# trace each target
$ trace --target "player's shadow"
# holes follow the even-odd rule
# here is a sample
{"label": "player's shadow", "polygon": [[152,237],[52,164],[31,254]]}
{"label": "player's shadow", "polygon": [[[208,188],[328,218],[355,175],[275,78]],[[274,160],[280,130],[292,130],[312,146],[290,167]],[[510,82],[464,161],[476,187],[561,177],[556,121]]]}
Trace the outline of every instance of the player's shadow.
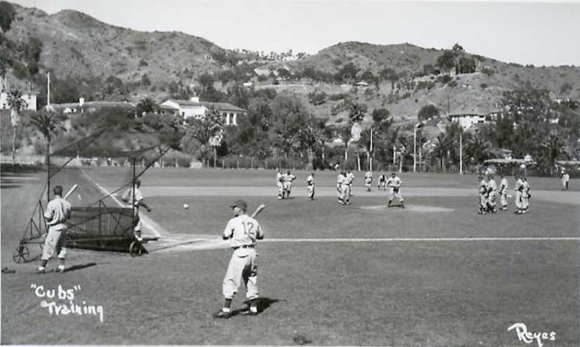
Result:
{"label": "player's shadow", "polygon": [[[261,297],[257,299],[257,304],[258,314],[259,314],[268,309],[271,305],[280,301],[279,299],[273,299],[265,297]],[[248,311],[250,303],[248,299],[242,303],[247,307],[245,307],[240,309],[232,310],[232,316],[238,315],[239,314],[245,311]]]}
{"label": "player's shadow", "polygon": [[98,264],[93,262],[94,263],[90,263],[84,264],[74,265],[70,267],[66,268],[64,272],[70,272],[79,270],[95,266]]}

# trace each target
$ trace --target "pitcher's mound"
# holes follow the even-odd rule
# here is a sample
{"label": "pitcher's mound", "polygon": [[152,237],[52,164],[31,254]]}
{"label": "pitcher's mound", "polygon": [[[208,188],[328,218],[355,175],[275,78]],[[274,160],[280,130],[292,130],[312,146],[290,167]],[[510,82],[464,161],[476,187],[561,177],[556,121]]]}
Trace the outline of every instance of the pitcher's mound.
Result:
{"label": "pitcher's mound", "polygon": [[429,206],[411,205],[407,205],[404,210],[398,205],[394,205],[389,208],[385,205],[379,205],[377,206],[363,206],[360,208],[366,210],[389,211],[398,211],[421,212],[450,212],[454,209],[439,207]]}

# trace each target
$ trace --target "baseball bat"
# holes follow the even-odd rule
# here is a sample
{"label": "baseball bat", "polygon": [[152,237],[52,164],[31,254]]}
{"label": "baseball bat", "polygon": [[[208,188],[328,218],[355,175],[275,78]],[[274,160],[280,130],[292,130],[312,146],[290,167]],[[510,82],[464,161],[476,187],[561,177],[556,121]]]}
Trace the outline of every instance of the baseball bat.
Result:
{"label": "baseball bat", "polygon": [[65,200],[78,188],[78,184],[75,184],[66,194],[64,197]]}
{"label": "baseball bat", "polygon": [[266,207],[266,205],[262,204],[260,204],[254,212],[253,212],[251,216],[252,218],[256,218]]}

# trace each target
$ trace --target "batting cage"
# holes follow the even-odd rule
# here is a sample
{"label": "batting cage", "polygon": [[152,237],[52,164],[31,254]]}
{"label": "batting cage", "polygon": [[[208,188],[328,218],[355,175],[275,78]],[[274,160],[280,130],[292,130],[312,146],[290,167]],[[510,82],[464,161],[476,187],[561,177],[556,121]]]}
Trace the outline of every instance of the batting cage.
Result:
{"label": "batting cage", "polygon": [[[63,196],[72,206],[70,219],[66,221],[67,227],[67,248],[127,252],[133,255],[139,255],[147,252],[143,245],[144,241],[134,236],[134,230],[139,220],[138,208],[135,199],[135,194],[129,194],[131,200],[123,202],[123,196],[129,191],[135,189],[135,184],[148,169],[157,163],[171,148],[158,133],[141,131],[116,131],[102,130],[94,134],[55,150],[47,160],[47,173],[46,182],[32,214],[24,230],[23,236],[13,254],[13,260],[18,263],[33,261],[41,257],[45,238],[48,232],[48,226],[43,214],[47,204],[53,196],[53,188],[58,185],[63,186]],[[144,242],[155,239],[151,237]]]}

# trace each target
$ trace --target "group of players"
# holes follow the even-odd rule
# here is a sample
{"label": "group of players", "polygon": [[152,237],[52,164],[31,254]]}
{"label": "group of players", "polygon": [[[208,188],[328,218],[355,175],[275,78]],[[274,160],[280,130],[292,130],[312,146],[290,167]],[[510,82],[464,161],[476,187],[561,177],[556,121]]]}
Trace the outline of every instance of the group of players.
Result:
{"label": "group of players", "polygon": [[[488,174],[487,177],[480,174],[478,187],[479,197],[479,205],[478,214],[498,213],[497,200],[499,195],[500,206],[498,210],[507,211],[508,209],[508,183],[507,178],[501,175],[500,186],[498,187],[493,174]],[[524,175],[515,175],[515,194],[514,201],[516,208],[515,214],[524,214],[528,212],[529,204],[529,199],[531,198],[530,189],[530,185]]]}
{"label": "group of players", "polygon": [[[388,199],[388,207],[392,206],[392,201],[395,197],[399,200],[400,207],[405,208],[404,204],[404,200],[400,192],[400,188],[402,184],[402,180],[393,172],[391,176],[387,179],[385,174],[380,175],[378,183],[378,190],[389,190]],[[349,205],[352,194],[352,187],[355,177],[351,170],[342,171],[338,174],[336,187],[338,198],[338,203],[342,205]],[[285,174],[279,169],[277,172],[276,180],[278,191],[278,199],[285,199],[291,196],[292,183],[296,178],[289,169]],[[307,198],[314,201],[315,189],[314,172],[307,177]],[[365,184],[367,191],[371,191],[373,176],[372,172],[368,171],[365,175]]]}

